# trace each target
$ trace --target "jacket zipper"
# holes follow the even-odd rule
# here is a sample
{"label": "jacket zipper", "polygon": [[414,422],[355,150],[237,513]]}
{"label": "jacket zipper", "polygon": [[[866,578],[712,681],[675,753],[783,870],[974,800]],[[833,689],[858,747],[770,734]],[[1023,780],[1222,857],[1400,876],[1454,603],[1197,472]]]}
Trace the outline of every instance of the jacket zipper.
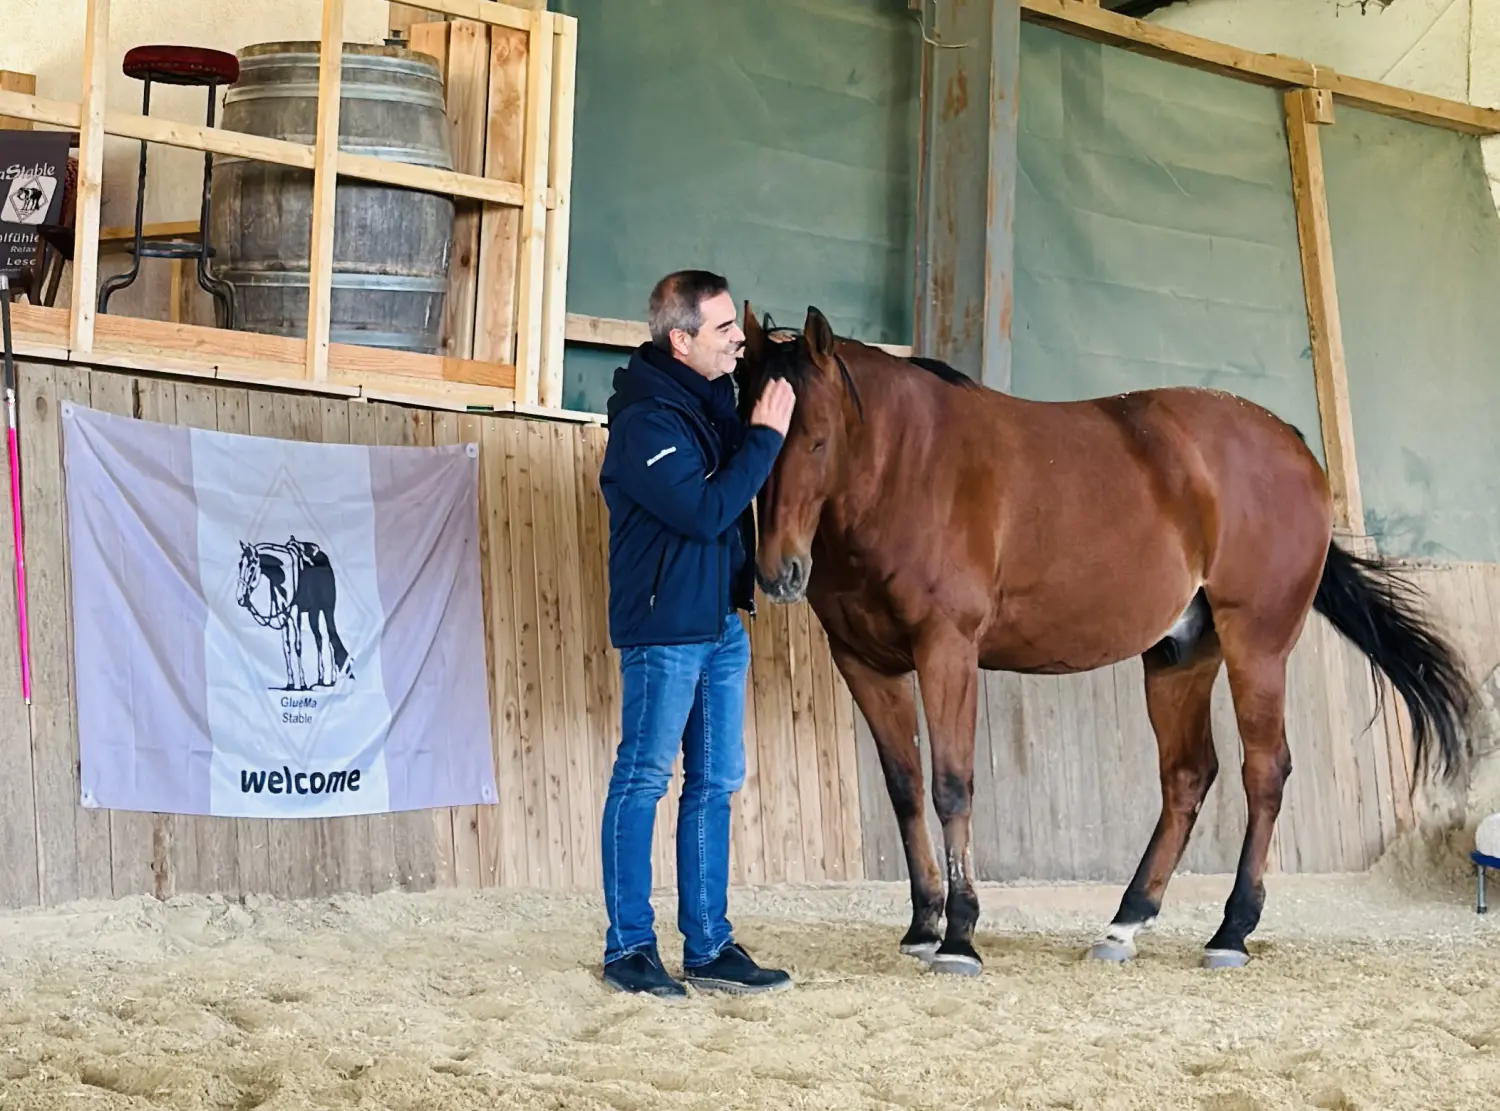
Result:
{"label": "jacket zipper", "polygon": [[664,537],[654,574],[649,603],[649,610],[653,612],[658,592],[663,564],[669,540]]}

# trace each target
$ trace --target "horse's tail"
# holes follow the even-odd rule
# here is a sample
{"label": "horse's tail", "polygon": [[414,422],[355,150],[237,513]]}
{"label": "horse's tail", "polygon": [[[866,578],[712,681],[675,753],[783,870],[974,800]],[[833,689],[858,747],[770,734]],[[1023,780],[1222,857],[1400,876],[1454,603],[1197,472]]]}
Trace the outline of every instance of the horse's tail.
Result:
{"label": "horse's tail", "polygon": [[[323,610],[323,614],[333,654],[335,672],[344,670],[348,657],[348,653],[336,627],[334,611],[334,589],[331,584],[329,601]],[[351,667],[349,677],[353,679],[353,672]]]}
{"label": "horse's tail", "polygon": [[328,611],[325,615],[331,645],[333,650],[335,670],[343,670],[348,658],[348,652],[337,631],[332,612]]}
{"label": "horse's tail", "polygon": [[[1415,765],[1419,775],[1435,758],[1438,771],[1451,775],[1465,764],[1469,752],[1462,723],[1473,689],[1454,649],[1420,614],[1420,597],[1409,584],[1396,577],[1388,563],[1360,557],[1331,542],[1314,603],[1314,608],[1370,660],[1372,669],[1385,673],[1401,696],[1412,720]],[[1383,689],[1376,675],[1377,710]]]}

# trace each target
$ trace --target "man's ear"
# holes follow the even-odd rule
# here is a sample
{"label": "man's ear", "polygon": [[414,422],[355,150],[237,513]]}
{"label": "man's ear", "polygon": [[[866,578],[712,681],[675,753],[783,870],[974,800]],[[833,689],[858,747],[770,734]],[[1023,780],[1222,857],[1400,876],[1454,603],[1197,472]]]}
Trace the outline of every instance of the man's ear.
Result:
{"label": "man's ear", "polygon": [[809,305],[803,332],[811,354],[820,363],[831,358],[834,352],[835,338],[831,326],[819,309]]}

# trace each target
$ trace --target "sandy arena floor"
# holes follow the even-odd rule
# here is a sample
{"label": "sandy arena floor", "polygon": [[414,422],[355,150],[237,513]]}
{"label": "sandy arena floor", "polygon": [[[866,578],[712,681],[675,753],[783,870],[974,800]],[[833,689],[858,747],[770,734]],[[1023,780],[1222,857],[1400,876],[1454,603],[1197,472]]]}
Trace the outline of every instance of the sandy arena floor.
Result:
{"label": "sandy arena floor", "polygon": [[[984,888],[980,946],[989,963],[982,980],[938,979],[895,950],[907,914],[904,884],[734,893],[730,907],[742,939],[757,956],[795,971],[798,991],[751,999],[698,996],[677,1004],[613,995],[596,978],[603,915],[595,897],[454,892],[243,905],[199,897],[83,905],[0,916],[0,1108],[432,1109],[507,1108],[940,1108],[1201,1109],[1209,1111],[1495,1108],[1500,1090],[1500,913],[1477,917],[1462,873],[1419,892],[1391,865],[1367,877],[1275,878],[1250,969],[1208,974],[1194,965],[1228,890],[1228,878],[1176,877],[1163,922],[1129,968],[1079,962],[1080,952],[1113,910],[1117,888]],[[657,904],[669,966],[680,951],[671,898]]]}

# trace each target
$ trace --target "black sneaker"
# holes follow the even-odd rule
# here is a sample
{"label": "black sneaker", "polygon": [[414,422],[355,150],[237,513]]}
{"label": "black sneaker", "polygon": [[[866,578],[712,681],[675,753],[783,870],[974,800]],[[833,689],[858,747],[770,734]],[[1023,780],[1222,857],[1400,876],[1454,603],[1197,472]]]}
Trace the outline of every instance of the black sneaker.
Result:
{"label": "black sneaker", "polygon": [[730,942],[715,959],[704,965],[684,969],[684,978],[688,983],[701,990],[714,990],[742,994],[785,990],[793,985],[790,977],[785,971],[761,968],[739,944]]}
{"label": "black sneaker", "polygon": [[643,993],[661,997],[686,997],[687,991],[683,984],[671,977],[666,971],[654,949],[635,951],[606,964],[603,969],[603,981],[619,991],[630,993]]}

